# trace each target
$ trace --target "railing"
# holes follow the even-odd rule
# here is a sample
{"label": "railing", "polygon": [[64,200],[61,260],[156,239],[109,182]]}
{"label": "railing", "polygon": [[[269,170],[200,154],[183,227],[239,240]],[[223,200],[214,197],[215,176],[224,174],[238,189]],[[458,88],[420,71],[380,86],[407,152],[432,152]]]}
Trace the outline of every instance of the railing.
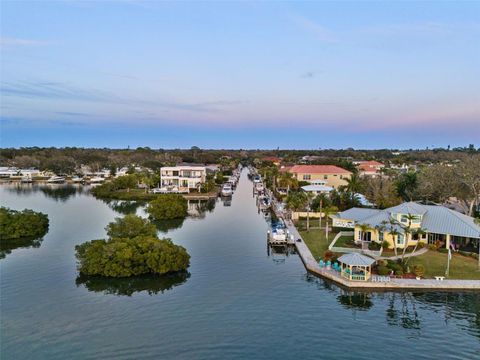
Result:
{"label": "railing", "polygon": [[366,275],[354,274],[349,274],[345,272],[342,272],[342,276],[347,279],[349,280],[356,281],[365,281],[367,280],[367,276]]}

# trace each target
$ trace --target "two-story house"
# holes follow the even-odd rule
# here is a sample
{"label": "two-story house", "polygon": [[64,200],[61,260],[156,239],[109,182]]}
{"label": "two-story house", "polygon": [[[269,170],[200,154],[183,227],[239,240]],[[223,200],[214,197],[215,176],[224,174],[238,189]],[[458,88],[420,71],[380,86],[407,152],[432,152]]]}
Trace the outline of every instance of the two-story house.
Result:
{"label": "two-story house", "polygon": [[176,187],[180,191],[189,191],[194,189],[198,190],[200,187],[200,185],[206,181],[206,167],[202,165],[179,165],[172,167],[163,167],[160,169],[161,183],[161,187]]}
{"label": "two-story house", "polygon": [[342,185],[347,185],[347,181],[351,176],[351,172],[339,167],[332,165],[296,165],[289,169],[290,173],[294,174],[294,175],[298,181],[305,181],[311,183],[311,184],[316,183],[321,180],[324,185],[329,186],[333,188],[337,188]]}

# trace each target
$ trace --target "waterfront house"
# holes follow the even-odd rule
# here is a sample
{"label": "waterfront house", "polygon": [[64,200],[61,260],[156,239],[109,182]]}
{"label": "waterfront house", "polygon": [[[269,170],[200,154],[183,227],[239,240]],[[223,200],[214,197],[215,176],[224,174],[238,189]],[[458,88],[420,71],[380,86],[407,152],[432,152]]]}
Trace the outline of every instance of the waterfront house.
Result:
{"label": "waterfront house", "polygon": [[383,210],[362,208],[352,208],[333,216],[333,227],[354,229],[354,242],[368,242],[373,241],[379,243],[386,241],[390,244],[390,248],[394,248],[394,241],[398,249],[407,246],[415,246],[417,242],[421,242],[458,250],[477,252],[480,239],[480,227],[473,218],[439,205],[425,205],[414,202],[408,202]]}
{"label": "waterfront house", "polygon": [[207,168],[203,165],[180,165],[172,167],[163,167],[160,169],[161,181],[161,187],[173,187],[177,188],[180,192],[184,191],[197,190],[201,187],[199,186],[206,181],[206,174]]}
{"label": "waterfront house", "polygon": [[311,183],[320,180],[324,181],[324,185],[329,186],[333,188],[337,188],[343,185],[347,185],[347,179],[349,179],[351,175],[351,172],[339,167],[332,165],[294,165],[289,171],[296,177],[298,181],[305,181]]}

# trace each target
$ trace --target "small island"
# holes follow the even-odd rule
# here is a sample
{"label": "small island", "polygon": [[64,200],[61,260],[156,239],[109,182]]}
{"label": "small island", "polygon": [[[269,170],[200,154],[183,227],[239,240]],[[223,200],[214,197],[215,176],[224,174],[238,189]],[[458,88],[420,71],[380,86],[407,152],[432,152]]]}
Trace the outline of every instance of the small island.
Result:
{"label": "small island", "polygon": [[36,239],[43,236],[47,233],[49,225],[48,217],[46,214],[27,209],[20,211],[13,210],[5,207],[0,207],[0,240],[6,240],[28,238]]}
{"label": "small island", "polygon": [[159,275],[187,270],[189,264],[190,256],[182,246],[175,245],[170,239],[158,239],[157,230],[154,224],[147,220],[135,215],[128,215],[123,218],[117,218],[106,227],[108,239],[91,240],[75,247],[79,273],[83,275],[95,275],[109,277],[127,277],[148,274],[155,274]]}

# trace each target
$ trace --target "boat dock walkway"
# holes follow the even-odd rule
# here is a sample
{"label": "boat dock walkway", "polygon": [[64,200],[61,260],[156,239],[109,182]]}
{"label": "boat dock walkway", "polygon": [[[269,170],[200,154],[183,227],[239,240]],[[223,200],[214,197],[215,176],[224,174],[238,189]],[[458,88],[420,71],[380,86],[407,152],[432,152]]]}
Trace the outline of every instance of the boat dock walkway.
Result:
{"label": "boat dock walkway", "polygon": [[[475,290],[480,291],[480,280],[461,280],[447,279],[443,280],[425,279],[409,279],[391,278],[390,281],[383,282],[365,281],[352,281],[344,278],[336,271],[331,269],[321,268],[291,220],[285,220],[289,232],[294,236],[296,249],[307,271],[322,278],[332,281],[345,288],[377,290],[435,290]],[[285,219],[284,213],[278,207],[275,201],[272,207],[278,217]]]}

